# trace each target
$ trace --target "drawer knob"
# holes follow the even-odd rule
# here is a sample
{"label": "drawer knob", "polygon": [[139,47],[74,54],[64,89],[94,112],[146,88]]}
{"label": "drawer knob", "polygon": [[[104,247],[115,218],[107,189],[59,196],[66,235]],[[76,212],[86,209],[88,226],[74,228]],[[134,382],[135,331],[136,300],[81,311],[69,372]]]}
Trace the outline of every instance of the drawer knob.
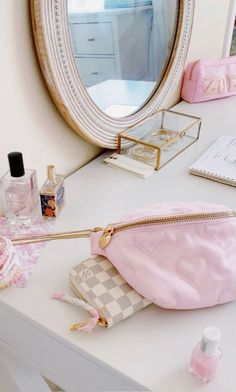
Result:
{"label": "drawer knob", "polygon": [[88,38],[88,41],[91,42],[95,41],[95,38]]}
{"label": "drawer knob", "polygon": [[91,75],[98,75],[98,72],[91,72]]}

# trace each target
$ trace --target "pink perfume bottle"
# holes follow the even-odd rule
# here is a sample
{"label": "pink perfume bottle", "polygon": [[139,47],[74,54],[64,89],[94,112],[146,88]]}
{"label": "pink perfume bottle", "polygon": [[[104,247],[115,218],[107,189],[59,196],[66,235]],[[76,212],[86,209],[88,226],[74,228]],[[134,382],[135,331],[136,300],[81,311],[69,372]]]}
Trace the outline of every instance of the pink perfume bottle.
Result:
{"label": "pink perfume bottle", "polygon": [[189,366],[189,370],[192,374],[200,379],[204,383],[209,382],[214,379],[218,365],[220,359],[222,354],[221,350],[219,350],[219,342],[221,337],[221,333],[217,328],[213,327],[208,327],[204,329],[202,339],[193,350]]}
{"label": "pink perfume bottle", "polygon": [[14,224],[19,223],[29,225],[37,219],[39,215],[39,195],[35,170],[25,169],[24,166],[22,153],[18,152],[13,152],[8,154],[8,157],[10,170],[2,177],[1,182],[3,193],[3,199],[5,212],[5,216],[8,218],[9,222]]}

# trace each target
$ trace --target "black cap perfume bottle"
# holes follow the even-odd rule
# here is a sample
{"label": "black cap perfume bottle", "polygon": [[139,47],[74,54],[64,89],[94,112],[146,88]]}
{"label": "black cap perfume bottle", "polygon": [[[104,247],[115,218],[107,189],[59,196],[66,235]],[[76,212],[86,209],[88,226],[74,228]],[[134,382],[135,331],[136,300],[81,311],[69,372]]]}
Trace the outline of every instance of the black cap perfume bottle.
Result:
{"label": "black cap perfume bottle", "polygon": [[10,173],[12,177],[21,177],[25,175],[25,171],[24,167],[23,156],[21,152],[12,152],[8,154],[8,159],[9,163]]}
{"label": "black cap perfume bottle", "polygon": [[25,169],[24,167],[23,156],[21,152],[12,152],[8,154],[9,167],[9,171],[2,177],[1,181],[3,193],[3,199],[5,212],[5,216],[13,223],[22,222],[25,224],[31,224],[36,220],[39,212],[39,195],[35,170]]}

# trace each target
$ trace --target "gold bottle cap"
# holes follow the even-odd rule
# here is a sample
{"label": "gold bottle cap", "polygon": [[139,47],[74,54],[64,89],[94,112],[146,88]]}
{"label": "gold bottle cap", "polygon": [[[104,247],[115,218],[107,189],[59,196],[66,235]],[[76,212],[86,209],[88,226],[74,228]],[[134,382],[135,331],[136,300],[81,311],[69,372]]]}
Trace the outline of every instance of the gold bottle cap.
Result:
{"label": "gold bottle cap", "polygon": [[55,169],[54,165],[48,165],[47,168],[47,177],[48,179],[53,181],[54,179],[55,181]]}

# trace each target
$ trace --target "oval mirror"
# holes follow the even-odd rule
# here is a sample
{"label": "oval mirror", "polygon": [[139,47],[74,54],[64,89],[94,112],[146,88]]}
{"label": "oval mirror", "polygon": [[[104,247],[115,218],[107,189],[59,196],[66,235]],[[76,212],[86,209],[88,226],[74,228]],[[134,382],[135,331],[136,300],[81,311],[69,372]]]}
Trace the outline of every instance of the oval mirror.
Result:
{"label": "oval mirror", "polygon": [[91,142],[103,147],[117,148],[117,134],[126,128],[131,126],[164,107],[169,107],[173,102],[173,93],[178,87],[186,55],[191,32],[194,4],[194,0],[31,0],[33,29],[37,51],[43,73],[50,92],[58,108],[66,120],[76,132]]}

